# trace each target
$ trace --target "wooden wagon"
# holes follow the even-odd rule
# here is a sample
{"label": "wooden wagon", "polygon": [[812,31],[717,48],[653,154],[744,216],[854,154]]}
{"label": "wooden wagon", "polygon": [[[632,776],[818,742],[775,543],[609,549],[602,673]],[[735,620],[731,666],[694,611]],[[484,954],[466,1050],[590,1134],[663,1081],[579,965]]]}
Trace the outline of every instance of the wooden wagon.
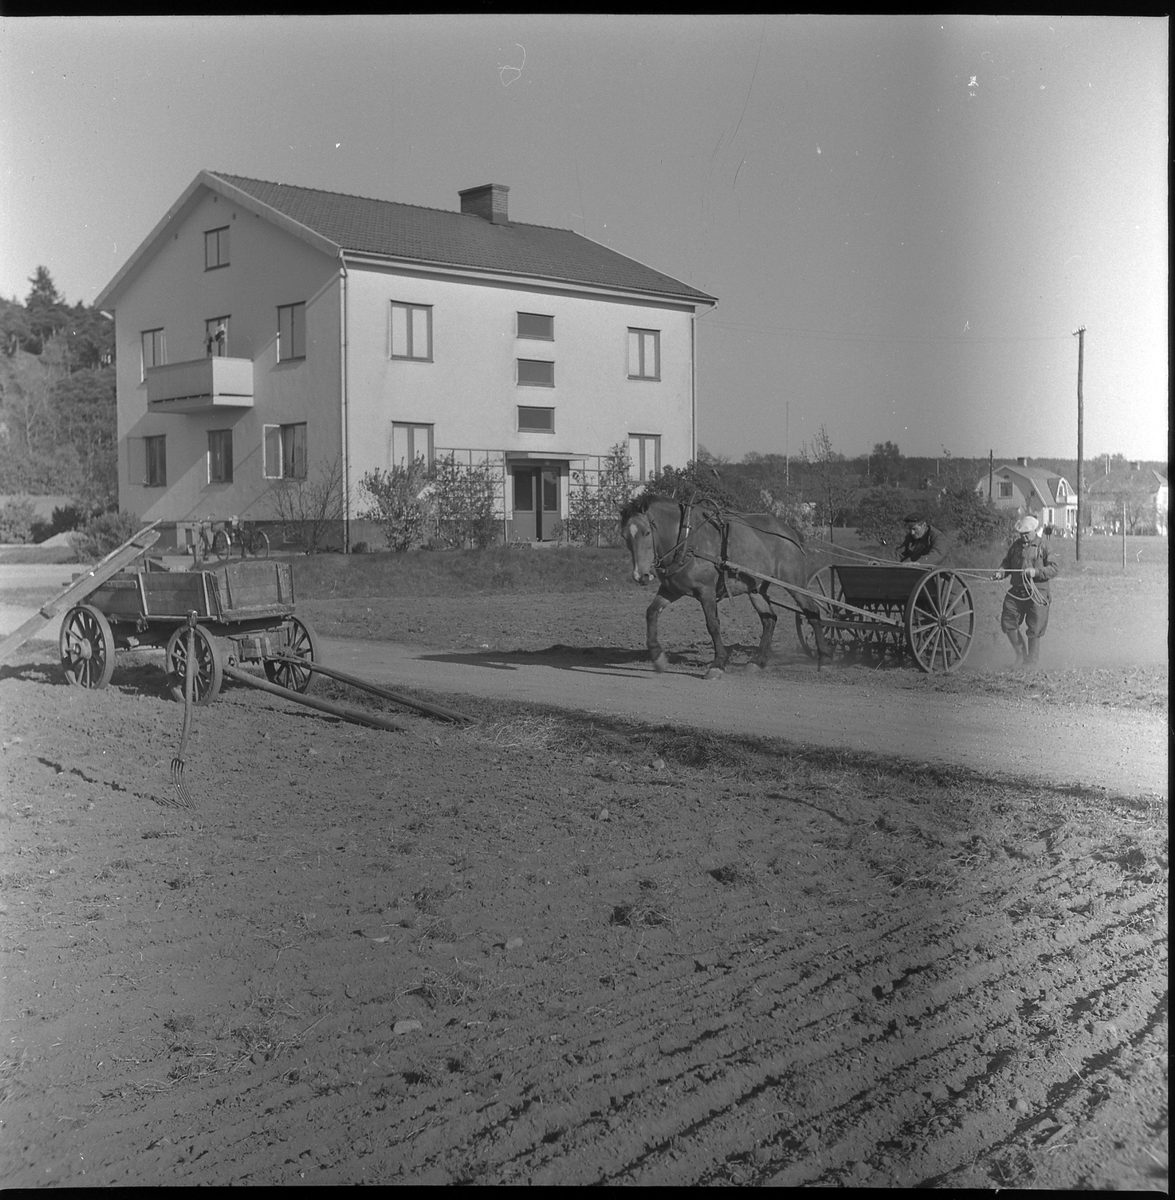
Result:
{"label": "wooden wagon", "polygon": [[[975,635],[975,609],[970,589],[961,575],[950,569],[892,565],[834,565],[818,570],[808,581],[807,592],[819,602],[827,644],[834,654],[849,658],[912,659],[923,672],[953,672],[964,663]],[[816,655],[810,624],[797,614],[797,637],[806,653]]]}
{"label": "wooden wagon", "polygon": [[246,662],[261,662],[269,681],[304,694],[314,675],[292,659],[312,663],[319,657],[316,635],[308,624],[294,615],[293,574],[289,563],[282,561],[244,561],[211,570],[173,572],[156,567],[148,559],[146,569],[121,572],[110,577],[64,615],[58,642],[66,678],[73,684],[89,688],[106,688],[113,672],[117,649],[152,647],[165,649],[165,666],[172,695],[182,702],[187,659],[189,614],[195,612],[195,702],[210,704],[221,690],[225,668]]}

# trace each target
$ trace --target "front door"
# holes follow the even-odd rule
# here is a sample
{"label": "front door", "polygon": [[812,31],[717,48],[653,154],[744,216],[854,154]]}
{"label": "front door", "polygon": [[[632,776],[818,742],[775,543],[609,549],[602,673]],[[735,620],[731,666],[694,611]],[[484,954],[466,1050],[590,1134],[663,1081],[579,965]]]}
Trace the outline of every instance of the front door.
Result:
{"label": "front door", "polygon": [[554,526],[559,514],[559,472],[557,467],[520,466],[513,468],[513,523],[514,535],[517,539],[541,541],[552,537]]}

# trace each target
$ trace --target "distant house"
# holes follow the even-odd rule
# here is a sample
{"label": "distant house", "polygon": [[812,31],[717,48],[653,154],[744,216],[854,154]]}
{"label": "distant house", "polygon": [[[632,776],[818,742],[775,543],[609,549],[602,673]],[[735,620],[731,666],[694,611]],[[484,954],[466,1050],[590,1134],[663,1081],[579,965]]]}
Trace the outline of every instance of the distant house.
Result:
{"label": "distant house", "polygon": [[[1000,464],[990,473],[991,497],[996,507],[1017,515],[1035,515],[1043,525],[1051,525],[1064,536],[1074,535],[1077,527],[1077,492],[1066,479],[1047,470],[1031,466],[1028,458],[1022,457],[1013,464]],[[974,488],[985,500],[989,495],[989,474],[985,472]]]}
{"label": "distant house", "polygon": [[696,444],[695,316],[717,304],[714,297],[570,231],[509,220],[506,186],[489,184],[459,192],[460,210],[450,212],[202,170],[95,301],[116,319],[120,505],[142,518],[181,528],[198,518],[271,518],[274,485],[322,486],[334,466],[342,477],[344,545],[372,533],[355,530],[360,478],[367,472],[452,454],[462,463],[488,463],[499,488],[497,511],[507,540],[545,541],[557,536],[573,473],[590,477],[615,444],[627,446],[637,480],[692,459]]}
{"label": "distant house", "polygon": [[1169,487],[1168,478],[1155,469],[1144,469],[1139,461],[1114,467],[1104,459],[1104,472],[1093,476],[1086,488],[1085,523],[1095,531],[1111,533],[1121,532],[1124,514],[1127,533],[1146,532],[1168,537]]}

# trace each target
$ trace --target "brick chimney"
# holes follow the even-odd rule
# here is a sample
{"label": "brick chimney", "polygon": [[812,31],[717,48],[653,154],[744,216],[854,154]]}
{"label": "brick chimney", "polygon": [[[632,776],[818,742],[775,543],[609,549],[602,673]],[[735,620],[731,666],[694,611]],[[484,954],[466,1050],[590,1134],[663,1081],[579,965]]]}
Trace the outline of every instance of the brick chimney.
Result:
{"label": "brick chimney", "polygon": [[1018,465],[1025,468],[1029,466],[1029,458],[1025,456],[1022,456],[1017,458]]}
{"label": "brick chimney", "polygon": [[509,186],[492,183],[459,191],[461,213],[480,217],[494,224],[508,225],[507,197]]}

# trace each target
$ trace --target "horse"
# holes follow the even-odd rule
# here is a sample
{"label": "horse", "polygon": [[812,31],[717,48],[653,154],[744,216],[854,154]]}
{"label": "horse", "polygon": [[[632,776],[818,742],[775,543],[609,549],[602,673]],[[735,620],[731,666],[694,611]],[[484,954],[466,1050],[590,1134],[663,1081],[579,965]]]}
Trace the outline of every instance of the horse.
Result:
{"label": "horse", "polygon": [[[807,577],[803,536],[796,529],[768,513],[726,514],[710,503],[687,503],[646,492],[620,510],[620,528],[633,560],[632,580],[646,587],[655,576],[661,586],[646,612],[648,651],[655,671],[664,672],[669,660],[657,637],[658,617],[664,608],[684,596],[692,596],[701,604],[715,654],[705,676],[708,681],[723,676],[729,654],[722,641],[717,608],[718,599],[746,594],[761,619],[762,637],[751,664],[760,670],[766,666],[777,620],[767,593],[771,584],[763,576],[804,589]],[[812,626],[820,669],[829,658],[818,607],[812,597],[789,590],[789,594]]]}

